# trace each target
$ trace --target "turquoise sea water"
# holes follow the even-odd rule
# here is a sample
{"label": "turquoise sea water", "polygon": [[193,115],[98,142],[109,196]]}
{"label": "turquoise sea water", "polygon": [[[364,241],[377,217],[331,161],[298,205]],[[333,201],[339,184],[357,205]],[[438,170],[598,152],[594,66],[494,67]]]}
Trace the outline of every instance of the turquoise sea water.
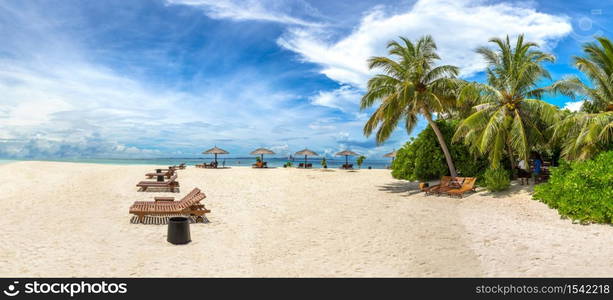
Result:
{"label": "turquoise sea water", "polygon": [[[202,164],[204,162],[208,163],[212,161],[213,157],[204,157],[202,158],[158,158],[136,159],[121,159],[99,158],[76,158],[70,159],[66,158],[58,159],[23,159],[23,161],[31,160],[42,161],[74,162],[79,163],[117,164],[120,165],[155,165],[164,166],[177,165],[184,162],[188,165]],[[251,166],[255,161],[255,157],[228,157],[218,156],[218,162],[219,166],[225,165],[226,166]],[[384,159],[380,160],[372,159],[366,159],[361,168],[385,169],[390,163],[390,159]],[[269,167],[282,167],[285,163],[289,161],[288,158],[270,157],[265,156],[264,159],[267,163]],[[346,162],[344,157],[326,158],[327,162],[328,168],[338,168]],[[314,168],[321,168],[321,158],[308,158],[307,162],[312,163]],[[300,158],[296,157],[292,163],[296,167],[300,162],[304,162],[304,157]],[[0,164],[13,162],[17,160],[0,159]],[[350,158],[348,163],[352,163],[356,169],[357,167],[356,160]]]}

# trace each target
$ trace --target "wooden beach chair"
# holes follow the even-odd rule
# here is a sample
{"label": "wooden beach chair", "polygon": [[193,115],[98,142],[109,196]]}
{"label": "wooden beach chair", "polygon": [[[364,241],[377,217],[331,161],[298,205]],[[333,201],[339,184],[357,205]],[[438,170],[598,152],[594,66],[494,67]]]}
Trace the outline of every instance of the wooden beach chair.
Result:
{"label": "wooden beach chair", "polygon": [[446,190],[446,191],[443,192],[451,196],[457,196],[462,199],[463,194],[469,191],[475,191],[475,186],[476,178],[472,177],[465,177],[460,188]]}
{"label": "wooden beach chair", "polygon": [[160,170],[160,172],[176,171],[176,167],[174,166],[170,166],[166,169],[155,169],[157,170],[155,171]]}
{"label": "wooden beach chair", "polygon": [[139,182],[136,186],[140,188],[139,191],[147,191],[148,188],[168,188],[172,192],[176,191],[174,190],[179,187],[179,183],[176,181],[177,177],[176,173],[167,181],[160,182],[156,181],[143,181]]}
{"label": "wooden beach chair", "polygon": [[304,163],[299,163],[298,168],[304,168],[305,167]]}
{"label": "wooden beach chair", "polygon": [[217,166],[218,166],[216,162],[212,162],[209,164],[203,163],[203,168],[217,168]]}
{"label": "wooden beach chair", "polygon": [[139,223],[143,222],[145,216],[149,215],[158,216],[168,216],[185,215],[196,216],[196,221],[200,220],[204,221],[205,214],[210,212],[200,201],[207,197],[198,188],[194,188],[193,190],[179,201],[174,201],[174,198],[170,197],[155,197],[153,201],[137,201],[129,208],[129,213],[137,216]]}
{"label": "wooden beach chair", "polygon": [[440,186],[432,192],[438,196],[439,195],[453,189],[458,189],[462,187],[464,179],[466,178],[462,177],[451,177],[451,178],[447,183],[445,186]]}
{"label": "wooden beach chair", "polygon": [[174,169],[172,169],[158,173],[146,173],[145,176],[149,179],[151,179],[158,176],[164,176],[165,178],[169,178],[173,176],[174,174]]}
{"label": "wooden beach chair", "polygon": [[438,184],[431,186],[424,186],[420,187],[422,191],[424,191],[426,195],[428,195],[436,193],[436,191],[442,187],[447,187],[448,184],[450,180],[451,182],[451,176],[443,176]]}

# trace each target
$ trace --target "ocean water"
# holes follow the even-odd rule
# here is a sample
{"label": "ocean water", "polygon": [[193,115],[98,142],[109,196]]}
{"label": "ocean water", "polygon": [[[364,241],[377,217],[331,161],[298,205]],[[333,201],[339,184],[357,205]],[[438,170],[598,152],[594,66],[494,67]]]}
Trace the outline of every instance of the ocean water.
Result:
{"label": "ocean water", "polygon": [[[185,163],[189,166],[200,164],[204,162],[209,163],[214,160],[211,156],[201,158],[157,158],[135,159],[92,158],[72,158],[50,159],[22,159],[22,161],[32,160],[41,161],[73,162],[80,163],[115,164],[122,165],[158,165],[163,167],[173,165],[177,165],[181,163]],[[218,156],[218,162],[219,166],[250,166],[256,161],[254,157],[228,157]],[[362,163],[362,168],[385,169],[390,163],[391,159],[367,159]],[[281,167],[290,160],[288,158],[270,157],[265,156],[264,159],[269,167]],[[345,163],[345,157],[336,157],[334,158],[326,158],[327,162],[328,168],[338,168]],[[321,162],[322,158],[316,158],[309,157],[306,162],[312,163],[314,168],[321,168]],[[292,163],[295,166],[304,161],[304,157],[301,158],[295,157]],[[0,159],[0,164],[13,162],[17,160]],[[356,169],[357,165],[354,159],[350,158],[349,163],[353,164]]]}
{"label": "ocean water", "polygon": [[17,160],[5,159],[0,159],[0,165],[9,163],[14,162]]}

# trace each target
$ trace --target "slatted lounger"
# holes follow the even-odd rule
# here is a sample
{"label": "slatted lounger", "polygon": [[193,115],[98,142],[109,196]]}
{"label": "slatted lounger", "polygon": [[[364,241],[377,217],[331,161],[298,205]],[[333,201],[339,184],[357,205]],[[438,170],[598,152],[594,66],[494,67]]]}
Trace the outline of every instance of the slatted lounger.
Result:
{"label": "slatted lounger", "polygon": [[175,188],[179,188],[179,184],[176,180],[177,176],[175,173],[168,181],[161,182],[153,181],[142,181],[140,182],[135,186],[140,187],[139,191],[145,191],[149,188],[169,188],[171,192],[174,192]]}
{"label": "slatted lounger", "polygon": [[146,177],[150,179],[159,176],[164,176],[165,178],[169,178],[174,175],[174,169],[169,169],[171,170],[164,171],[160,173],[149,173],[145,174]]}
{"label": "slatted lounger", "polygon": [[174,201],[174,198],[166,197],[156,197],[154,201],[137,201],[129,208],[129,213],[137,216],[139,223],[143,222],[145,216],[149,215],[154,216],[162,216],[185,215],[196,216],[196,221],[200,220],[204,221],[205,214],[210,212],[200,201],[207,196],[197,188],[194,188],[193,190],[179,201]]}
{"label": "slatted lounger", "polygon": [[471,191],[475,191],[475,189],[474,185],[476,181],[476,178],[472,177],[465,177],[461,187],[457,189],[452,189],[445,191],[445,193],[451,196],[457,196],[461,198],[465,192]]}
{"label": "slatted lounger", "polygon": [[447,185],[451,179],[451,176],[443,176],[441,179],[439,184],[428,187],[426,187],[422,188],[422,191],[424,191],[426,195],[429,195],[436,192],[439,188],[447,186]]}

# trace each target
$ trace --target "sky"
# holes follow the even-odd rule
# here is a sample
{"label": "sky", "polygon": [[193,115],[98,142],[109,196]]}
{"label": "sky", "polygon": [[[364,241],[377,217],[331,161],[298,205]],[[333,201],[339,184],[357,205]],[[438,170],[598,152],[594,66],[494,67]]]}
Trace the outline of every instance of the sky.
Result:
{"label": "sky", "polygon": [[[554,80],[580,73],[572,66],[572,56],[581,55],[581,45],[600,35],[613,37],[613,1],[583,1],[387,0],[383,1],[275,0],[112,0],[94,1],[0,0],[0,158],[47,158],[98,157],[102,158],[199,157],[201,152],[216,145],[236,156],[245,156],[255,148],[266,147],[283,156],[307,148],[329,156],[347,148],[373,158],[398,148],[425,127],[424,120],[410,135],[400,127],[383,145],[376,145],[373,137],[364,137],[362,128],[372,110],[359,111],[359,103],[369,77],[377,73],[367,69],[366,61],[369,57],[385,55],[387,42],[401,36],[416,39],[427,34],[432,35],[437,44],[442,63],[460,66],[462,79],[483,80],[484,61],[474,50],[480,46],[488,46],[489,38],[524,35],[558,58],[556,63],[546,65]],[[582,103],[576,99],[549,96],[545,100],[558,106],[576,110]]]}

